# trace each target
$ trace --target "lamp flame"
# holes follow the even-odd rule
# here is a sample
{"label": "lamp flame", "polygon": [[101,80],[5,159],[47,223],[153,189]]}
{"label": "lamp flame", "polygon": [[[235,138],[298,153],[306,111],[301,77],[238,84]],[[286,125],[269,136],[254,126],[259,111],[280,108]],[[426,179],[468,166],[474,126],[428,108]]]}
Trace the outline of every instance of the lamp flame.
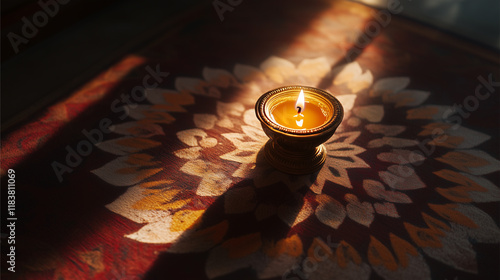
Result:
{"label": "lamp flame", "polygon": [[298,97],[296,104],[295,105],[296,110],[297,108],[297,113],[299,114],[303,113],[305,105],[305,102],[304,93],[302,89],[301,90]]}
{"label": "lamp flame", "polygon": [[297,115],[294,116],[297,126],[302,127],[303,125],[304,119],[304,115],[302,114],[304,110],[305,104],[305,102],[304,93],[302,89],[299,94],[298,98],[296,102],[295,107],[297,110]]}

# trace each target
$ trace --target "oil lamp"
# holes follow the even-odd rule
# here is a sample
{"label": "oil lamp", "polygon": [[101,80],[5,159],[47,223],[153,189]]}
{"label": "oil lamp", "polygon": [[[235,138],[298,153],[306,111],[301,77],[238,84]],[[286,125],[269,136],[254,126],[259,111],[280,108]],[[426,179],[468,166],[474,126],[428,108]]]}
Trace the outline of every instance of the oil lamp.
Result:
{"label": "oil lamp", "polygon": [[256,114],[266,134],[270,139],[266,144],[264,150],[267,161],[277,169],[286,173],[298,175],[313,173],[321,168],[326,159],[327,151],[323,143],[331,137],[343,119],[343,108],[341,104],[334,96],[323,90],[306,86],[285,86],[270,91],[262,95],[258,100],[255,108]]}

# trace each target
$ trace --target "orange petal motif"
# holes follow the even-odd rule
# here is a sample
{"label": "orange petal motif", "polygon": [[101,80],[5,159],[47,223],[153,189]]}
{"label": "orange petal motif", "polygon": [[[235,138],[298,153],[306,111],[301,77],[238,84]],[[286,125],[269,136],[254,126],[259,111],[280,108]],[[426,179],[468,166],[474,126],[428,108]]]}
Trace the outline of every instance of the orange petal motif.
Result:
{"label": "orange petal motif", "polygon": [[467,188],[462,186],[456,186],[458,187],[446,188],[436,188],[437,192],[451,201],[456,202],[472,202],[472,200],[469,195],[467,191]]}
{"label": "orange petal motif", "polygon": [[405,222],[404,224],[407,231],[412,239],[418,246],[423,248],[427,247],[438,248],[442,248],[443,246],[435,230],[428,228],[421,228]]}
{"label": "orange petal motif", "polygon": [[323,241],[319,238],[318,237],[314,238],[312,243],[307,253],[310,258],[318,262],[321,262],[329,258],[333,261],[334,259],[334,255],[331,248]]}
{"label": "orange petal motif", "polygon": [[153,158],[153,156],[146,154],[135,154],[127,157],[126,163],[131,165],[146,166],[150,166],[156,164],[160,162],[155,162],[151,161]]}
{"label": "orange petal motif", "polygon": [[430,208],[436,212],[437,214],[446,219],[452,222],[463,225],[469,228],[478,228],[478,225],[473,221],[466,216],[455,209],[458,206],[455,204],[446,204],[442,205],[432,204],[428,204]]}
{"label": "orange petal motif", "polygon": [[222,244],[222,247],[228,251],[228,256],[232,258],[241,258],[256,252],[262,247],[261,233],[254,233],[250,234],[240,237],[230,239]]}
{"label": "orange petal motif", "polygon": [[93,274],[97,274],[105,270],[105,265],[103,259],[103,255],[102,248],[95,248],[97,249],[82,252],[78,252],[77,256],[80,260],[81,261],[86,264],[90,267]]}
{"label": "orange petal motif", "polygon": [[186,199],[174,199],[181,191],[180,189],[152,189],[144,192],[146,196],[134,203],[133,208],[140,210],[166,210],[166,211],[178,209],[188,204],[191,200],[190,198]]}
{"label": "orange petal motif", "polygon": [[448,232],[452,229],[447,224],[437,219],[432,217],[426,213],[422,213],[422,216],[424,220],[431,230],[432,229],[437,235],[441,236],[445,236],[447,231]]}
{"label": "orange petal motif", "polygon": [[172,222],[170,230],[173,231],[184,231],[188,229],[192,229],[198,225],[205,210],[181,210],[176,212],[173,216]]}
{"label": "orange petal motif", "polygon": [[338,264],[341,268],[346,268],[349,262],[353,262],[355,264],[360,265],[362,261],[362,260],[360,256],[356,250],[351,245],[346,242],[342,240],[339,245],[336,251],[336,255]]}
{"label": "orange petal motif", "polygon": [[407,267],[409,262],[408,256],[407,255],[409,254],[413,256],[417,256],[418,252],[416,248],[414,247],[408,242],[395,235],[392,233],[390,233],[390,238],[392,246],[393,249],[402,267]]}
{"label": "orange petal motif", "polygon": [[181,235],[180,239],[174,242],[172,246],[168,250],[169,252],[176,253],[198,252],[202,252],[207,250],[211,248],[220,242],[221,242],[227,231],[229,226],[227,219],[213,226],[192,232],[187,234]]}
{"label": "orange petal motif", "polygon": [[441,157],[437,158],[437,160],[450,165],[460,170],[468,173],[470,168],[481,167],[489,164],[489,162],[484,159],[471,154],[457,151],[451,151]]}
{"label": "orange petal motif", "polygon": [[486,192],[487,192],[487,190],[471,179],[457,172],[450,170],[444,169],[439,171],[433,172],[433,173],[438,176],[449,181],[459,184],[460,186],[464,186],[467,191]]}
{"label": "orange petal motif", "polygon": [[274,244],[267,244],[264,248],[264,252],[268,255],[272,257],[277,257],[285,253],[291,256],[297,257],[301,255],[303,251],[303,247],[302,242],[299,236],[296,234],[294,235],[280,240]]}
{"label": "orange petal motif", "polygon": [[417,108],[408,110],[406,118],[409,120],[418,119],[432,119],[434,115],[438,114],[440,110],[440,108],[436,106],[423,106]]}
{"label": "orange petal motif", "polygon": [[163,93],[162,95],[166,104],[162,104],[167,111],[182,112],[187,111],[180,105],[187,105],[194,104],[194,97],[186,91],[182,91],[176,94],[168,93]]}
{"label": "orange petal motif", "polygon": [[389,270],[394,271],[398,269],[398,265],[394,257],[387,247],[385,246],[378,240],[371,235],[371,240],[368,249],[368,259],[371,265],[375,266],[379,265],[383,265]]}
{"label": "orange petal motif", "polygon": [[130,167],[128,168],[124,168],[117,170],[118,175],[119,174],[134,174],[135,176],[135,180],[139,182],[145,180],[145,179],[150,177],[163,170],[162,168],[150,169],[142,169],[135,167]]}

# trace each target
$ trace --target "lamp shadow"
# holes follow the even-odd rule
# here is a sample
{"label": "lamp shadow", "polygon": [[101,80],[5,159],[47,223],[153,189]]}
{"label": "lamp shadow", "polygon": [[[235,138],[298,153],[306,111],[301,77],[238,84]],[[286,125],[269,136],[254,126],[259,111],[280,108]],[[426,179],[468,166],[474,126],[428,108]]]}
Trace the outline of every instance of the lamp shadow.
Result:
{"label": "lamp shadow", "polygon": [[[233,185],[223,194],[218,197],[214,201],[194,223],[192,227],[187,229],[170,247],[160,254],[143,279],[159,279],[167,277],[173,277],[177,279],[208,279],[206,274],[210,275],[210,279],[257,279],[254,266],[262,266],[263,256],[270,254],[272,250],[284,245],[283,240],[294,236],[294,231],[290,228],[302,221],[301,212],[308,202],[306,197],[309,190],[310,184],[297,184],[293,186],[287,186],[282,182],[272,182],[268,185],[258,177],[268,173],[270,178],[277,176],[288,177],[292,183],[318,174],[313,174],[298,176],[287,175],[272,168],[264,158],[264,145],[257,154],[256,164],[254,176]],[[188,248],[195,250],[200,249],[200,252],[182,252]],[[225,257],[227,262],[221,263]],[[198,243],[200,246],[191,246]],[[207,239],[217,240],[212,242]]]}

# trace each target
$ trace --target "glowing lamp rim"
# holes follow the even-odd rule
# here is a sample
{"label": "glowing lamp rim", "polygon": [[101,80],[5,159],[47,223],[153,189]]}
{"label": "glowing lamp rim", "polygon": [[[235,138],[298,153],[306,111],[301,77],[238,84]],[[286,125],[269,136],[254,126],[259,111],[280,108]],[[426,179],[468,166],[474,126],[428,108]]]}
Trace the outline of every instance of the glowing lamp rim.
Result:
{"label": "glowing lamp rim", "polygon": [[[266,127],[280,134],[287,134],[297,136],[304,136],[324,133],[332,129],[336,129],[343,119],[344,111],[342,106],[338,99],[328,92],[324,90],[308,86],[294,85],[281,87],[268,91],[261,96],[256,103],[255,110],[257,117],[261,123],[266,125]],[[317,127],[309,129],[295,129],[286,127],[272,120],[267,113],[270,99],[278,96],[287,94],[291,91],[296,92],[294,91],[304,90],[305,95],[312,95],[313,98],[322,100],[327,106],[331,106],[331,110],[332,112],[325,123]]]}

